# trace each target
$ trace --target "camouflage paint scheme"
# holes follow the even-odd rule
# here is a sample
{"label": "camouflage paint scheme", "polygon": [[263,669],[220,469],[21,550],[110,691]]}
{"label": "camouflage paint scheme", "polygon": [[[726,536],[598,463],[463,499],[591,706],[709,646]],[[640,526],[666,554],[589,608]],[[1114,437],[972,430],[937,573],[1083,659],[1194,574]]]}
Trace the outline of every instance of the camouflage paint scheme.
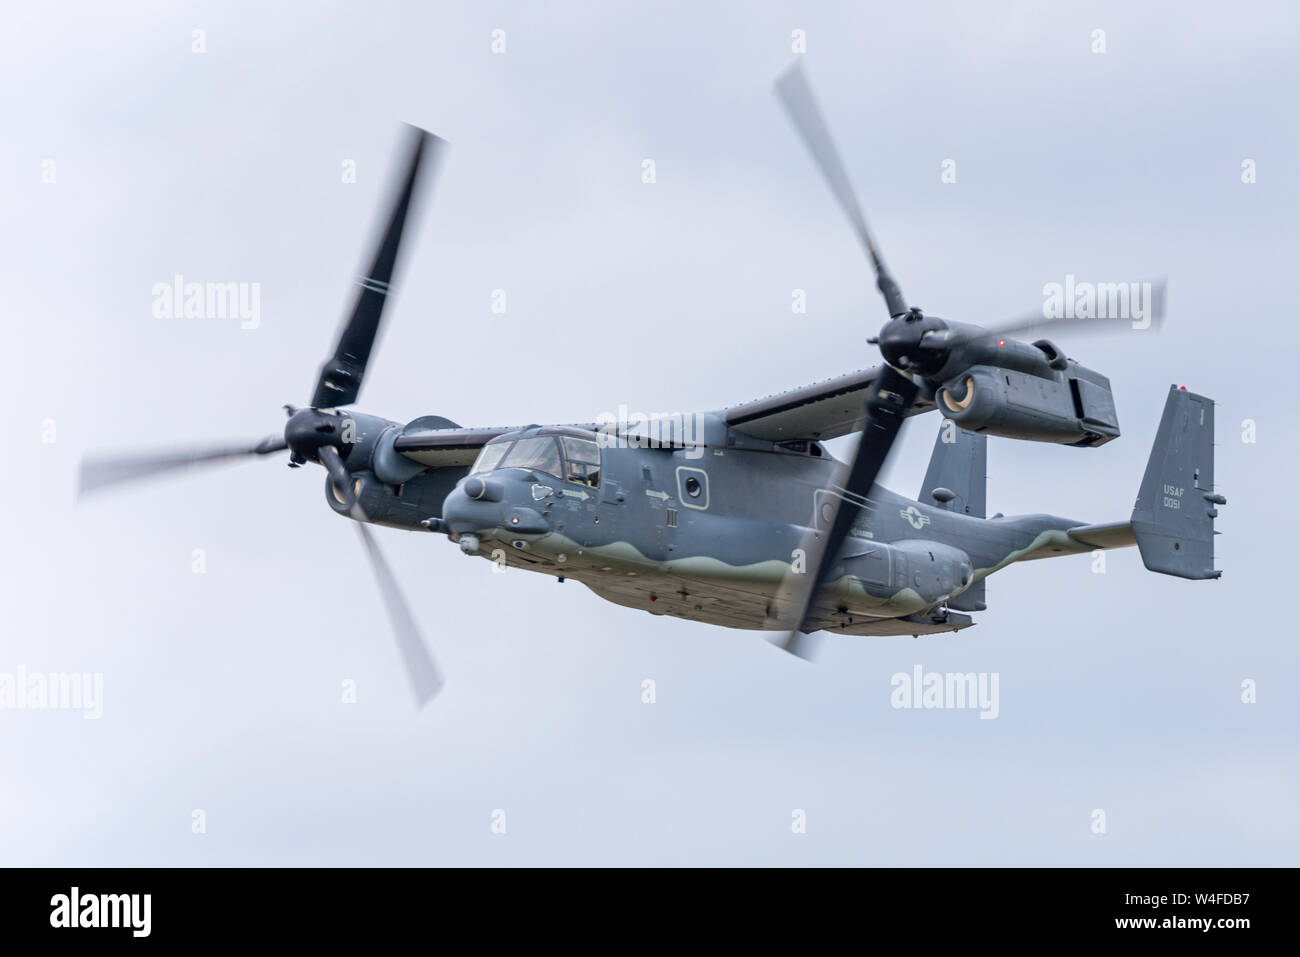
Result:
{"label": "camouflage paint scheme", "polygon": [[[825,501],[836,494],[841,465],[818,442],[860,428],[861,398],[873,369],[721,412],[704,413],[695,443],[646,448],[643,435],[589,425],[465,430],[434,416],[403,425],[354,412],[356,439],[345,458],[363,514],[375,524],[443,532],[469,553],[507,566],[580,581],[601,597],[630,608],[733,628],[780,630],[793,576],[805,571],[800,558],[826,527]],[[1131,521],[1097,525],[1046,514],[985,518],[985,438],[944,419],[921,491],[915,500],[874,486],[802,631],[824,630],[852,635],[914,635],[958,630],[974,623],[966,612],[984,610],[984,578],[1014,562],[1137,545],[1149,569],[1186,578],[1213,578],[1213,519],[1224,500],[1213,490],[1213,402],[1172,386]],[[533,468],[502,468],[470,475],[470,467],[486,443],[540,435],[583,436],[603,442],[598,487],[575,483]],[[327,498],[339,514],[350,514],[327,485]],[[933,402],[917,402],[913,415],[935,408]]]}

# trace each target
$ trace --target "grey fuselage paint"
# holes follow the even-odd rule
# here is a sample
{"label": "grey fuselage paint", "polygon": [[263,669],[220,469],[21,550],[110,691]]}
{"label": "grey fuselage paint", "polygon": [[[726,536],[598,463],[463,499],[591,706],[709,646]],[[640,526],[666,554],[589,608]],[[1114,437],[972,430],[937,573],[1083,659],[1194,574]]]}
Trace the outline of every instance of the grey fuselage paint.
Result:
{"label": "grey fuselage paint", "polygon": [[[368,470],[353,471],[368,520],[393,527],[420,528],[422,520],[440,518],[453,539],[472,544],[468,551],[502,565],[580,581],[602,598],[634,608],[732,628],[777,630],[784,583],[800,570],[800,550],[827,524],[822,512],[840,464],[813,442],[800,452],[735,432],[714,421],[704,434],[716,444],[690,448],[644,448],[623,444],[602,448],[599,487],[571,483],[534,469],[504,468],[474,476],[492,479],[494,501],[472,497],[466,490],[468,467],[434,468],[397,486],[382,483]],[[897,619],[931,613],[994,571],[1030,553],[1074,553],[1091,550],[1064,534],[1081,523],[1045,514],[991,519],[956,513],[937,503],[918,502],[876,486],[858,517],[807,625],[852,634],[911,634],[923,629]],[[364,428],[348,462],[353,470],[374,458],[373,447],[385,431],[377,419]],[[535,435],[537,428],[508,433],[509,438]]]}

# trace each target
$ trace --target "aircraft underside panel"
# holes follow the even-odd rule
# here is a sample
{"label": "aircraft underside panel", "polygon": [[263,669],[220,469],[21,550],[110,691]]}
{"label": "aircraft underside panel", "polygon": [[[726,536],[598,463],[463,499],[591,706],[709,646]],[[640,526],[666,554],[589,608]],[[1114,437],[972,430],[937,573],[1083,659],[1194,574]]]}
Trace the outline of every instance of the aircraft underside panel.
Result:
{"label": "aircraft underside panel", "polygon": [[[694,583],[684,597],[672,588],[685,588],[687,584],[668,576],[663,576],[657,581],[650,577],[636,582],[605,579],[593,580],[579,579],[601,598],[624,606],[725,627],[750,630],[779,630],[779,626],[765,614],[769,603],[765,597],[736,590]],[[909,616],[905,618],[867,618],[845,614],[808,620],[803,630],[855,636],[899,636],[955,632],[975,624],[969,616],[950,612],[933,616]],[[656,601],[650,602],[650,594],[656,595]]]}
{"label": "aircraft underside panel", "polygon": [[[631,563],[611,557],[577,549],[564,555],[564,562],[529,547],[521,548],[494,540],[483,547],[483,555],[508,565],[581,582],[598,596],[613,603],[659,615],[665,615],[734,629],[774,631],[783,629],[773,610],[773,583],[758,579],[750,582],[739,576],[728,581],[698,579],[673,574],[652,563]],[[830,611],[833,603],[825,603],[817,616],[806,621],[804,630],[863,636],[916,635],[956,631],[974,624],[969,617],[955,612],[913,615],[902,618],[878,617]]]}

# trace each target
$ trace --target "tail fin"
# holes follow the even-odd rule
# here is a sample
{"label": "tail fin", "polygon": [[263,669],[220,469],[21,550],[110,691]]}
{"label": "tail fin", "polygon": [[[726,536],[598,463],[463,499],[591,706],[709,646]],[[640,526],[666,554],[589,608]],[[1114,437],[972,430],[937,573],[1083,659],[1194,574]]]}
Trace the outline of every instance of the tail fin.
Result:
{"label": "tail fin", "polygon": [[1150,570],[1189,579],[1219,578],[1221,572],[1213,569],[1213,522],[1218,513],[1215,506],[1227,503],[1214,489],[1214,402],[1207,398],[1172,385],[1132,515],[1131,523],[1144,565]]}
{"label": "tail fin", "polygon": [[957,513],[981,518],[986,517],[986,487],[987,441],[986,436],[962,429],[951,420],[945,418],[941,425],[918,499],[922,503],[939,505]]}
{"label": "tail fin", "polygon": [[[917,497],[920,502],[944,507],[954,512],[980,518],[986,517],[987,436],[962,429],[947,418],[941,424],[921,490]],[[983,611],[986,607],[985,579],[981,579],[948,603],[950,608],[965,611]]]}

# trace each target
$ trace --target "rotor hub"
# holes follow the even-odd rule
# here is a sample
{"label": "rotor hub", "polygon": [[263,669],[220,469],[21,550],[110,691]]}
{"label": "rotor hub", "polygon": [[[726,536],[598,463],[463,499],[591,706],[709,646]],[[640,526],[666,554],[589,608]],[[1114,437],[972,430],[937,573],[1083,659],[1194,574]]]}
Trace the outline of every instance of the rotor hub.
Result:
{"label": "rotor hub", "polygon": [[948,357],[948,325],[941,319],[924,316],[919,309],[913,309],[904,315],[890,320],[882,329],[878,338],[879,347],[886,360],[895,367],[927,376],[935,374],[942,368]]}
{"label": "rotor hub", "polygon": [[351,421],[347,416],[312,408],[294,411],[287,421],[284,431],[284,439],[291,452],[291,461],[300,464],[307,461],[320,462],[320,449],[328,446],[338,451],[341,458],[346,460],[351,443],[346,436]]}

